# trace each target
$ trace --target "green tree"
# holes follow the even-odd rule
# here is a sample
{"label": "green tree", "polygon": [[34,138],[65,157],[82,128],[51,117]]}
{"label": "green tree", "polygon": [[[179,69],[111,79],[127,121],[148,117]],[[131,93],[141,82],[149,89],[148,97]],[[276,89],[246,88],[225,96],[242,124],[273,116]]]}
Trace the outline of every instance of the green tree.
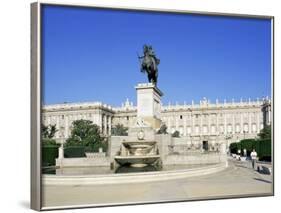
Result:
{"label": "green tree", "polygon": [[180,135],[179,131],[176,130],[172,135],[172,137],[180,137]]}
{"label": "green tree", "polygon": [[260,138],[261,139],[271,139],[271,125],[266,125],[260,132],[258,135]]}
{"label": "green tree", "polygon": [[55,135],[58,130],[57,131],[56,124],[52,125],[44,126],[46,125],[42,124],[42,129],[41,127],[42,133],[42,137],[45,138],[52,139]]}
{"label": "green tree", "polygon": [[79,120],[73,121],[72,125],[72,129],[70,137],[66,140],[66,147],[69,146],[84,146],[89,151],[97,151],[99,147],[101,147],[105,150],[107,149],[106,138],[101,135],[100,129],[97,125],[92,123],[92,121],[88,120],[84,120],[83,119]]}
{"label": "green tree", "polygon": [[157,132],[157,134],[167,134],[167,127],[164,123],[163,126],[162,124],[160,128]]}
{"label": "green tree", "polygon": [[56,125],[51,125],[45,126],[43,123],[41,128],[42,134],[42,139],[43,145],[57,145],[55,140],[53,138],[58,130],[57,131]]}
{"label": "green tree", "polygon": [[231,143],[229,147],[230,153],[237,154],[238,149],[238,145],[237,144],[239,143],[236,142],[232,142],[234,143]]}
{"label": "green tree", "polygon": [[49,134],[48,130],[48,126],[45,126],[43,123],[41,127],[42,137],[44,138],[48,138],[48,134]]}
{"label": "green tree", "polygon": [[55,135],[55,134],[58,130],[57,131],[56,125],[51,125],[45,126],[43,123],[41,127],[42,134],[42,138],[45,139],[50,139],[48,140],[52,139]]}
{"label": "green tree", "polygon": [[123,124],[118,124],[114,126],[111,130],[111,134],[115,136],[127,136],[128,134],[128,128],[123,126]]}

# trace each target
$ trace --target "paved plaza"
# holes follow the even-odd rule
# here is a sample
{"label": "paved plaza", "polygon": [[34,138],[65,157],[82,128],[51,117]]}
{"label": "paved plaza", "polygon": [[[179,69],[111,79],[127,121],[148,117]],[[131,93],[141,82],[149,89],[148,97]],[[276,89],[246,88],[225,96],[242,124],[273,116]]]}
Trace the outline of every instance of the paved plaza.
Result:
{"label": "paved plaza", "polygon": [[268,195],[272,193],[273,186],[272,181],[272,175],[261,174],[251,169],[250,162],[241,162],[229,160],[229,167],[223,171],[214,174],[196,177],[166,181],[139,183],[103,185],[87,186],[81,186],[77,185],[69,186],[43,186],[43,206],[49,206],[47,207],[58,206],[98,204],[123,203],[146,202],[158,201],[181,200],[222,197],[229,196],[249,196],[257,194],[258,195]]}

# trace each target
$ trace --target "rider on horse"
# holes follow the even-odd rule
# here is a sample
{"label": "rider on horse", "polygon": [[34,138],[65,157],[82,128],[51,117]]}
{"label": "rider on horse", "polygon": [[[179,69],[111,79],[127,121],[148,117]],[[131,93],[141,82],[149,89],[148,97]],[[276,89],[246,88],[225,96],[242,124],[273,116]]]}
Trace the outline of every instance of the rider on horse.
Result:
{"label": "rider on horse", "polygon": [[160,63],[160,59],[157,58],[153,50],[152,46],[148,45],[144,45],[143,48],[143,53],[144,55],[139,57],[139,59],[142,59],[141,70],[141,72],[147,72],[149,82],[156,84],[157,84],[158,73],[158,69],[157,65]]}

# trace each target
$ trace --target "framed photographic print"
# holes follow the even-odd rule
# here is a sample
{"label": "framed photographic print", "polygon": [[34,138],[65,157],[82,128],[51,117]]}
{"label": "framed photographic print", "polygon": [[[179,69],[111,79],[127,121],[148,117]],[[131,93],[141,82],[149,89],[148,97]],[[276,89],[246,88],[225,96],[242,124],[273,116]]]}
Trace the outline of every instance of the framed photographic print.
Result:
{"label": "framed photographic print", "polygon": [[267,16],[150,9],[146,8],[123,8],[86,5],[67,5],[37,2],[31,5],[31,115],[31,133],[32,137],[31,162],[31,207],[36,210],[106,206],[249,197],[274,195],[274,115],[273,65],[274,27],[273,17]]}

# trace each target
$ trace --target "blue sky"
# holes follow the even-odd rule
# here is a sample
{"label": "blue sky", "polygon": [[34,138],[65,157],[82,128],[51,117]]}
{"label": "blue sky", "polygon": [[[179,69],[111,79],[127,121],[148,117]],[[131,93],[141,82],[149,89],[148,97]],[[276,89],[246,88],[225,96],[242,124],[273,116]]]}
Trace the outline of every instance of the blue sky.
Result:
{"label": "blue sky", "polygon": [[100,101],[118,107],[127,97],[136,104],[136,93],[134,86],[138,83],[147,82],[147,76],[140,72],[137,52],[141,54],[143,44],[151,44],[161,61],[159,68],[158,86],[164,93],[163,101],[165,105],[169,102],[190,103],[192,99],[197,103],[203,96],[213,101],[217,98],[223,100],[255,98],[270,95],[271,81],[271,23],[269,19],[258,19],[178,14],[127,11],[72,7],[44,6],[43,11],[43,53],[43,104],[51,104],[67,102]]}

